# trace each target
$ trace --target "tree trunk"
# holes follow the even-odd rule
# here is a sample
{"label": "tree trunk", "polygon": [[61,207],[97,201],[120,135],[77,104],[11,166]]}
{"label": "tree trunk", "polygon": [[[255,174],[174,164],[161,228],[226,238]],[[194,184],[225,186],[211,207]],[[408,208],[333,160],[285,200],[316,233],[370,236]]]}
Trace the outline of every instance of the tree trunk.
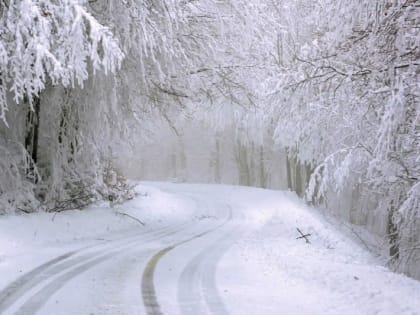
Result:
{"label": "tree trunk", "polygon": [[293,189],[292,179],[291,164],[288,149],[286,149],[286,162],[287,180],[287,185],[288,189],[292,191]]}
{"label": "tree trunk", "polygon": [[260,145],[259,152],[260,153],[259,160],[260,167],[259,170],[260,183],[260,187],[265,188],[267,188],[267,179],[265,165],[265,154],[263,145]]}
{"label": "tree trunk", "polygon": [[249,186],[250,184],[250,174],[247,155],[248,155],[247,149],[245,145],[241,144],[239,140],[237,140],[236,148],[235,152],[237,165],[238,166],[239,176],[239,183],[240,185]]}
{"label": "tree trunk", "polygon": [[295,169],[295,190],[298,196],[301,197],[302,197],[303,193],[303,187],[302,176],[301,171],[302,173],[302,167],[301,163],[297,160],[297,156],[294,161],[295,163],[294,167]]}
{"label": "tree trunk", "polygon": [[216,183],[221,183],[221,172],[220,153],[220,139],[218,134],[217,133],[215,143],[215,147],[214,160],[215,158],[214,165],[214,179]]}
{"label": "tree trunk", "polygon": [[26,123],[25,148],[30,158],[28,161],[28,166],[26,172],[27,177],[35,183],[39,182],[35,171],[36,165],[38,161],[38,143],[39,135],[40,113],[40,97],[34,97],[32,101],[34,106],[28,111]]}
{"label": "tree trunk", "polygon": [[178,142],[179,162],[179,174],[178,179],[184,182],[188,179],[187,160],[186,154],[185,151],[185,144],[183,136],[183,133],[180,133],[178,137]]}
{"label": "tree trunk", "polygon": [[398,260],[399,256],[398,235],[398,229],[395,223],[394,224],[393,218],[395,210],[394,202],[391,202],[391,204],[388,210],[387,227],[387,234],[389,242],[390,247],[389,250],[390,257],[391,257],[393,261]]}

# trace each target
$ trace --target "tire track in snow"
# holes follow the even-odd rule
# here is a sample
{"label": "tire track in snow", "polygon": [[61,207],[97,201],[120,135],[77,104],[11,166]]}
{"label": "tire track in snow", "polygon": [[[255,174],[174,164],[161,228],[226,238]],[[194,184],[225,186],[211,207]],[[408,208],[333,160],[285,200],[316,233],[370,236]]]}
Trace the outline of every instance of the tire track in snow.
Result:
{"label": "tire track in snow", "polygon": [[25,292],[28,287],[34,280],[37,276],[41,274],[50,267],[55,265],[68,258],[76,254],[79,251],[73,251],[64,254],[53,259],[39,266],[20,277],[14,281],[1,291],[0,292],[0,311],[4,311],[15,301],[14,297],[20,294]]}
{"label": "tire track in snow", "polygon": [[[121,253],[126,249],[130,248],[137,243],[140,244],[146,244],[150,242],[162,239],[176,234],[184,230],[178,227],[156,233],[147,239],[142,238],[132,240],[116,250],[97,256],[91,256],[83,261],[79,261],[77,265],[72,264],[64,273],[62,272],[51,282],[47,284],[38,292],[34,294],[17,310],[15,314],[24,315],[33,314],[41,308],[55,292],[64,286],[68,282],[80,274],[90,269],[103,262],[112,258]],[[141,253],[146,254],[146,250]],[[183,227],[186,224],[182,224]]]}
{"label": "tire track in snow", "polygon": [[224,234],[191,260],[183,270],[180,278],[178,282],[178,300],[181,310],[181,314],[188,315],[206,314],[208,309],[212,314],[225,315],[229,314],[221,298],[217,287],[215,278],[217,263],[230,246],[232,245],[240,233],[238,228],[234,228]]}
{"label": "tire track in snow", "polygon": [[[155,286],[154,285],[154,276],[157,265],[161,258],[165,256],[169,252],[179,246],[204,236],[223,227],[225,225],[232,219],[232,210],[229,206],[229,213],[228,217],[225,222],[196,235],[189,238],[176,243],[163,249],[158,252],[150,259],[145,268],[142,277],[142,286],[141,284],[143,302],[148,315],[163,315],[159,304],[157,299]],[[198,315],[199,313],[194,314]]]}
{"label": "tire track in snow", "polygon": [[[103,241],[98,244],[90,245],[74,251],[68,252],[42,264],[34,269],[29,271],[12,282],[0,292],[0,311],[3,311],[14,302],[14,298],[18,298],[23,294],[41,281],[47,280],[47,279],[64,270],[68,266],[70,266],[78,260],[84,259],[76,254],[78,254],[102,247],[105,251],[107,247],[115,246],[121,241],[125,242],[130,239],[149,234],[156,231],[145,231],[147,232],[137,233],[111,241]],[[159,231],[169,228],[167,226],[157,230]],[[94,251],[89,255],[95,255]],[[89,258],[88,254],[83,257]]]}
{"label": "tire track in snow", "polygon": [[[38,286],[46,285],[50,289],[43,288],[40,292],[46,290],[49,292],[55,291],[62,287],[65,283],[78,274],[111,257],[128,246],[121,247],[116,251],[112,249],[120,245],[130,245],[137,242],[148,242],[169,236],[180,231],[187,223],[182,224],[166,226],[154,231],[147,231],[128,236],[117,240],[104,242],[86,247],[76,251],[72,251],[62,255],[47,262],[28,272],[10,284],[0,292],[0,313],[5,311],[22,300],[23,296],[31,290]],[[41,295],[35,294],[26,301],[22,307],[26,305],[37,296],[37,300],[43,302],[39,307],[46,303],[50,295],[45,294]],[[93,251],[84,255],[78,256],[80,254],[92,249]],[[65,271],[65,274],[58,277],[61,280],[53,279]],[[63,277],[66,274],[71,274],[73,277]],[[31,311],[23,314],[33,314],[34,310]],[[105,252],[109,252],[109,255],[100,255]],[[61,285],[53,284],[60,281]],[[85,267],[81,268],[80,263]],[[47,284],[51,279],[52,283]],[[77,272],[72,272],[72,270],[77,270]]]}

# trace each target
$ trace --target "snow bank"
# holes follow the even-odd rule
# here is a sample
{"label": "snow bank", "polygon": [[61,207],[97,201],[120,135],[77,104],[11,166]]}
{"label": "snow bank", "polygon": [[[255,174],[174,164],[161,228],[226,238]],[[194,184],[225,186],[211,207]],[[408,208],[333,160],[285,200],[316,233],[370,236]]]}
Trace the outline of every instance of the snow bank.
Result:
{"label": "snow bank", "polygon": [[[384,267],[381,262],[363,247],[356,238],[347,236],[340,225],[336,226],[329,222],[317,211],[308,207],[292,193],[259,190],[249,191],[245,189],[232,196],[232,202],[237,204],[248,210],[249,216],[259,220],[271,216],[265,223],[244,238],[238,240],[224,256],[219,265],[217,275],[219,290],[223,295],[229,314],[271,314],[309,314],[313,315],[338,314],[344,315],[365,314],[420,314],[420,282],[395,273]],[[310,234],[308,244],[301,236],[297,228],[305,234]],[[251,214],[252,210],[263,210],[263,215]]]}
{"label": "snow bank", "polygon": [[[197,205],[188,198],[162,191],[158,188],[140,184],[135,187],[136,198],[121,205],[111,206],[106,202],[99,202],[83,210],[72,210],[59,213],[37,213],[26,215],[0,217],[0,253],[6,251],[11,248],[31,243],[40,244],[71,241],[90,238],[107,233],[119,231],[139,226],[139,222],[132,218],[136,218],[145,223],[153,221],[184,220],[192,216]],[[124,214],[131,215],[132,219]]]}
{"label": "snow bank", "polygon": [[[135,188],[136,197],[132,200],[121,205],[110,206],[108,202],[99,202],[81,211],[77,210],[66,211],[59,213],[37,213],[21,215],[0,216],[0,275],[0,289],[9,280],[13,279],[17,275],[12,273],[5,274],[1,271],[14,264],[16,273],[21,273],[67,251],[74,250],[98,241],[107,239],[113,235],[123,235],[134,229],[148,229],[150,225],[167,224],[192,219],[196,211],[197,204],[190,198],[162,191],[161,189],[144,184],[138,184]],[[42,255],[38,254],[42,248]]]}

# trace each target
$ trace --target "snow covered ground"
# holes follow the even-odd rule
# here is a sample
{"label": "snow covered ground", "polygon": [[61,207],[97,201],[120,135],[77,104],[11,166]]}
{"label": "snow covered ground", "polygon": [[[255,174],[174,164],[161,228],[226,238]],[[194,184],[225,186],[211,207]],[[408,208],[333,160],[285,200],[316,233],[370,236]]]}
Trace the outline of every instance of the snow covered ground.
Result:
{"label": "snow covered ground", "polygon": [[[134,200],[111,208],[105,203],[95,205],[84,211],[71,211],[55,214],[40,213],[22,216],[0,217],[0,314],[245,314],[420,314],[420,282],[391,272],[356,240],[330,223],[316,211],[307,207],[291,193],[233,186],[154,183],[139,183],[136,189],[138,195]],[[309,243],[299,237],[298,228],[309,235]]]}

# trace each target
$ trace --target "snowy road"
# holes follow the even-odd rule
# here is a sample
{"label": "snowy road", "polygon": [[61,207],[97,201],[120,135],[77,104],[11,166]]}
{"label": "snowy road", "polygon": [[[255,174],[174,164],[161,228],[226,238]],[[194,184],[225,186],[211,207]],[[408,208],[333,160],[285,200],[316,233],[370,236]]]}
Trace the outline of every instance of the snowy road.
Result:
{"label": "snowy road", "polygon": [[[230,238],[219,239],[218,234],[221,233],[225,234],[226,230],[230,232],[232,229],[232,212],[230,208],[226,207],[228,211],[227,218],[215,226],[205,227],[204,231],[185,238],[160,250],[149,260],[143,272],[142,283],[142,295],[147,314],[163,314],[159,302],[159,296],[154,282],[154,278],[161,277],[156,270],[159,263],[163,264],[170,272],[174,261],[179,261],[184,257],[188,257],[189,253],[195,253],[198,247],[201,251],[203,244],[194,244],[201,241],[200,238],[205,239],[204,251],[200,252],[197,256],[190,260],[183,270],[179,277],[179,283],[177,287],[178,297],[179,304],[184,314],[204,314],[204,310],[200,308],[201,298],[196,294],[201,287],[199,285],[199,275],[198,273],[201,269],[209,275],[214,276],[214,267],[218,260],[212,259],[211,253],[216,250],[220,249],[221,245],[231,241]],[[211,296],[217,297],[217,290],[215,286],[207,286]],[[164,259],[170,251],[176,254],[165,264]],[[182,246],[188,243],[194,243],[193,248],[188,250]],[[204,259],[212,263],[204,269],[202,267]],[[166,276],[161,281],[166,283]],[[217,302],[222,305],[220,298]]]}
{"label": "snowy road", "polygon": [[[230,186],[155,184],[148,183],[138,187],[139,197],[112,210],[101,205],[83,212],[75,211],[56,215],[38,214],[22,217],[0,218],[0,314],[180,314],[184,315],[219,314],[420,314],[420,283],[393,273],[381,266],[380,262],[353,240],[334,227],[313,210],[307,208],[294,197],[286,193]],[[296,239],[297,227],[310,234],[311,243]],[[144,227],[135,218],[145,222]]]}

